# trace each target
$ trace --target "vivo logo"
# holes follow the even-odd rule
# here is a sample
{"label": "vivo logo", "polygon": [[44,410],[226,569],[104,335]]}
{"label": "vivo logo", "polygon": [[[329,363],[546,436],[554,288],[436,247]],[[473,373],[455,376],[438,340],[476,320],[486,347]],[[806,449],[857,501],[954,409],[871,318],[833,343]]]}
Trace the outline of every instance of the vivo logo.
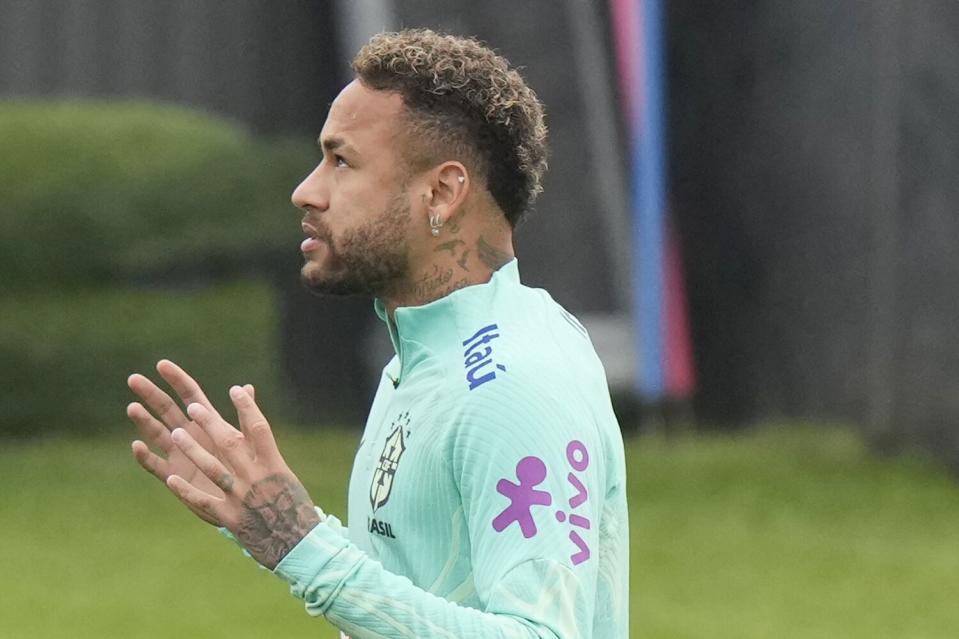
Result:
{"label": "vivo logo", "polygon": [[492,357],[493,349],[490,343],[499,336],[497,324],[489,324],[461,344],[467,349],[463,353],[466,376],[470,391],[496,378],[496,369],[506,373],[506,367],[493,361]]}

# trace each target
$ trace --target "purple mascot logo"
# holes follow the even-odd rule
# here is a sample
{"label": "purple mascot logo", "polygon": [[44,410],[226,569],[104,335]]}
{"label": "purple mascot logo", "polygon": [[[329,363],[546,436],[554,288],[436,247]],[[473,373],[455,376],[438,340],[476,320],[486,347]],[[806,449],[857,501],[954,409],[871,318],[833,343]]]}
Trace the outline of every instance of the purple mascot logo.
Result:
{"label": "purple mascot logo", "polygon": [[493,527],[497,532],[501,532],[513,522],[518,522],[524,538],[536,536],[537,530],[531,511],[533,505],[549,506],[552,502],[552,497],[548,492],[534,489],[546,478],[547,470],[543,461],[537,457],[529,456],[519,461],[516,467],[516,476],[520,483],[514,483],[504,478],[498,481],[496,488],[499,493],[510,499],[511,504],[492,521]]}
{"label": "purple mascot logo", "polygon": [[[548,472],[546,464],[539,457],[529,456],[520,459],[515,468],[516,482],[504,478],[497,481],[496,491],[510,500],[510,504],[492,520],[492,526],[496,532],[503,532],[516,522],[524,538],[528,539],[537,535],[538,531],[532,510],[533,506],[553,506],[553,496],[547,491],[536,488],[546,480]],[[572,440],[567,444],[565,457],[571,471],[567,473],[566,479],[572,491],[567,502],[569,511],[558,508],[553,512],[556,522],[569,526],[568,537],[576,551],[569,558],[574,566],[587,561],[591,555],[588,543],[579,532],[592,530],[591,520],[586,516],[590,512],[588,508],[589,497],[584,474],[589,466],[589,456],[586,446],[578,440]]]}

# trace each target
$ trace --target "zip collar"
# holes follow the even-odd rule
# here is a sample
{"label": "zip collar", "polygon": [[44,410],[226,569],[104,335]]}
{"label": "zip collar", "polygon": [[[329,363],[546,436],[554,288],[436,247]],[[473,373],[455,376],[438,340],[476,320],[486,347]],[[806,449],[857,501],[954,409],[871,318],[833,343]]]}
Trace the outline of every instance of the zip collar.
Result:
{"label": "zip collar", "polygon": [[398,386],[420,362],[433,355],[452,350],[462,351],[462,343],[477,332],[493,314],[493,302],[511,288],[521,285],[518,261],[514,258],[493,272],[490,282],[467,286],[439,299],[421,306],[397,307],[391,320],[383,302],[380,298],[374,299],[374,308],[378,317],[386,323],[394,349],[400,362],[400,374],[393,384]]}

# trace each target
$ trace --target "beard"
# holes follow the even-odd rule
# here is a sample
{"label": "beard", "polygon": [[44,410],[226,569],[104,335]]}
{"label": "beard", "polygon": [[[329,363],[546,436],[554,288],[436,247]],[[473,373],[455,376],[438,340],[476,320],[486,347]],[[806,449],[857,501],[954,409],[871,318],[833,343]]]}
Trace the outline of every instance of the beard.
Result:
{"label": "beard", "polygon": [[410,206],[405,192],[400,192],[381,213],[361,226],[344,232],[339,240],[335,241],[330,230],[322,219],[310,220],[317,232],[316,236],[325,244],[326,255],[320,264],[308,258],[301,271],[301,281],[307,289],[316,294],[341,296],[356,295],[382,296],[406,279],[409,269],[409,260],[406,233],[411,217]]}

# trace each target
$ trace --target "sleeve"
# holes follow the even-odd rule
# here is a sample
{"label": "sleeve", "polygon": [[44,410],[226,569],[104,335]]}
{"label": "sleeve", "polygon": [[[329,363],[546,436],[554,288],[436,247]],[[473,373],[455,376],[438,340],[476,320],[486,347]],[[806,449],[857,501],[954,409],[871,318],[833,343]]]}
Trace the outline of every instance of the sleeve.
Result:
{"label": "sleeve", "polygon": [[590,559],[598,522],[589,487],[595,474],[584,435],[575,435],[574,419],[556,401],[533,405],[503,389],[484,400],[466,403],[453,420],[447,448],[452,478],[460,492],[469,531],[474,582],[482,609],[466,607],[430,594],[402,576],[390,572],[340,535],[326,521],[320,524],[278,564],[275,573],[290,583],[292,594],[304,600],[309,614],[323,615],[354,639],[394,637],[509,637],[566,639],[591,637],[596,578],[595,561]]}

